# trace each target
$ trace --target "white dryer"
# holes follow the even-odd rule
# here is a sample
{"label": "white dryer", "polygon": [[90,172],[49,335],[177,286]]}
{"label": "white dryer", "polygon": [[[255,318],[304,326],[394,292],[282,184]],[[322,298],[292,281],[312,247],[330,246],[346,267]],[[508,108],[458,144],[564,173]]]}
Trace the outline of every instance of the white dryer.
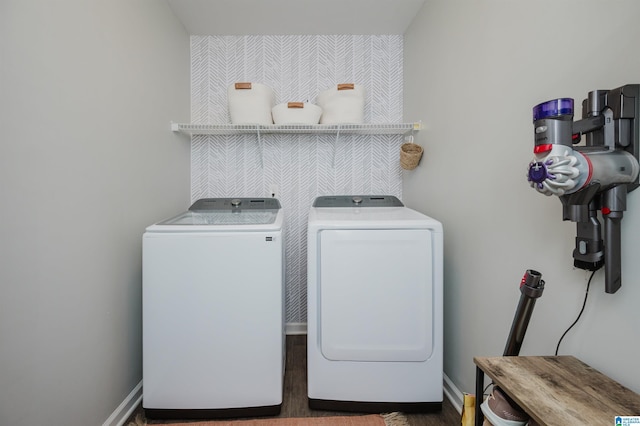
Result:
{"label": "white dryer", "polygon": [[443,231],[441,222],[404,206],[395,196],[333,196],[316,198],[310,212],[308,222],[308,314],[308,395],[310,408],[348,411],[377,412],[390,411],[423,412],[440,410],[443,399]]}
{"label": "white dryer", "polygon": [[276,198],[213,198],[199,200],[186,212],[147,228],[143,236],[143,406],[149,418],[199,418],[278,414],[282,403],[285,352],[284,315],[283,213]]}

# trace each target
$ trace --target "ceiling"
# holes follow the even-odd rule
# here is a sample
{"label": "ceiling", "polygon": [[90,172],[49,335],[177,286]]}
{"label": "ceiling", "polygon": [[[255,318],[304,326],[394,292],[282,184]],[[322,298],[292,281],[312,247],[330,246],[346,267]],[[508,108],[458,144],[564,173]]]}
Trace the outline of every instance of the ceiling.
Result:
{"label": "ceiling", "polygon": [[191,35],[325,35],[346,34],[376,35],[403,34],[426,0],[167,0],[172,10]]}

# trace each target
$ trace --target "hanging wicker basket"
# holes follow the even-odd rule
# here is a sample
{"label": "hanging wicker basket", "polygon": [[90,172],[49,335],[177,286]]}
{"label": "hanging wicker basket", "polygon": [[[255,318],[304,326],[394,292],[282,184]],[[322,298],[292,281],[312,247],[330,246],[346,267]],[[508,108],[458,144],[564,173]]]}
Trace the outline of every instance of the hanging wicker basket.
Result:
{"label": "hanging wicker basket", "polygon": [[420,145],[410,142],[402,144],[401,148],[400,157],[400,163],[402,168],[406,170],[412,170],[416,168],[420,161],[423,154],[423,149]]}

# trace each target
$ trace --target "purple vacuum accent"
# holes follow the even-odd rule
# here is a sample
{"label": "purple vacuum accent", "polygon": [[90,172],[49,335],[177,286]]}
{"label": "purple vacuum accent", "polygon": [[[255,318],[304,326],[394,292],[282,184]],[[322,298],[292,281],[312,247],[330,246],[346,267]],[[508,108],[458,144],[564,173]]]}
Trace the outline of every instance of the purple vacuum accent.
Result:
{"label": "purple vacuum accent", "polygon": [[528,177],[528,181],[537,183],[540,188],[542,183],[547,179],[551,179],[552,180],[556,179],[556,176],[548,171],[547,166],[552,164],[554,162],[552,160],[548,160],[544,162],[535,162],[530,163]]}
{"label": "purple vacuum accent", "polygon": [[533,121],[536,121],[540,119],[565,115],[573,115],[574,109],[574,100],[571,98],[559,98],[536,105],[533,109]]}

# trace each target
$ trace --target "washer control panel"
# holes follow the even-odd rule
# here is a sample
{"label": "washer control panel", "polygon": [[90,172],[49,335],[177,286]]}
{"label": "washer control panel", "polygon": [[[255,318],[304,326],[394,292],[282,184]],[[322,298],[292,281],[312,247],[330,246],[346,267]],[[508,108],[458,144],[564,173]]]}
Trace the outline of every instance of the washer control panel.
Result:
{"label": "washer control panel", "polygon": [[317,197],[313,203],[313,207],[403,207],[404,205],[396,196],[384,195],[379,196],[375,195],[346,195],[344,196],[325,196]]}
{"label": "washer control panel", "polygon": [[191,211],[203,212],[208,211],[226,211],[249,210],[277,210],[282,208],[277,198],[202,198],[193,203],[189,209]]}

